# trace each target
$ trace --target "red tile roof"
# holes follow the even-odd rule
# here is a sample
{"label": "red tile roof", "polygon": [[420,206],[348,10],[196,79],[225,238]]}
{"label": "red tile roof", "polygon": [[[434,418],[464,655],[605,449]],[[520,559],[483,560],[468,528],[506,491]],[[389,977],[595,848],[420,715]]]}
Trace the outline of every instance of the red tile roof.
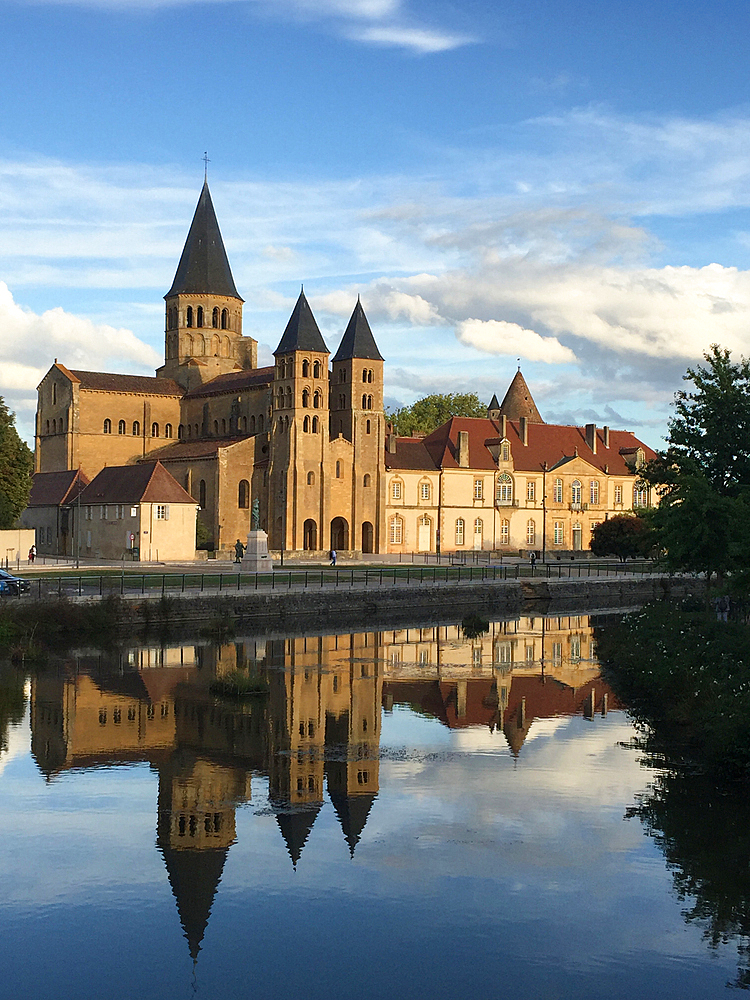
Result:
{"label": "red tile roof", "polygon": [[86,475],[79,470],[67,470],[57,472],[35,473],[32,478],[32,485],[28,507],[57,506],[73,502],[81,491],[90,481]]}
{"label": "red tile roof", "polygon": [[152,461],[130,466],[112,466],[103,468],[81,494],[81,504],[93,505],[109,503],[134,504],[142,502],[151,503],[189,503],[195,505],[196,501],[182,488],[161,463]]}
{"label": "red tile roof", "polygon": [[[178,383],[171,379],[145,376],[83,371],[79,370],[70,370],[69,374],[80,383],[81,388],[88,390],[170,396],[184,396],[184,390]],[[58,364],[58,368],[68,373],[67,369]]]}
{"label": "red tile roof", "polygon": [[[527,445],[522,442],[519,422],[509,420],[506,425],[515,471],[540,472],[544,462],[551,468],[567,458],[579,457],[603,472],[606,464],[609,475],[627,475],[633,472],[623,458],[641,448],[647,460],[655,457],[655,452],[640,441],[630,431],[609,431],[609,448],[604,448],[604,435],[601,428],[597,430],[597,453],[593,454],[586,441],[585,429],[576,426],[527,423]],[[495,470],[497,466],[487,445],[500,442],[500,426],[488,418],[453,417],[421,442],[412,438],[396,438],[396,453],[385,452],[386,467],[393,470],[458,469],[457,453],[459,431],[467,431],[469,447],[469,470]]]}
{"label": "red tile roof", "polygon": [[274,376],[274,366],[264,367],[263,368],[233,371],[219,376],[187,393],[186,398],[196,398],[216,395],[224,393],[237,393],[244,389],[258,388],[270,383]]}

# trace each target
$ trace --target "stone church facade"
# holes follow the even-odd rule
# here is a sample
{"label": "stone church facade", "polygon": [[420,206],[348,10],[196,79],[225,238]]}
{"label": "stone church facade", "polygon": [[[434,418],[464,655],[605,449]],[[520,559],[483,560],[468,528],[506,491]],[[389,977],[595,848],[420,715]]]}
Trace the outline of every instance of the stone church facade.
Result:
{"label": "stone church facade", "polygon": [[383,407],[383,360],[359,299],[333,357],[302,291],[274,353],[275,365],[257,368],[257,340],[243,334],[243,301],[236,288],[208,188],[205,182],[172,285],[165,297],[165,360],[154,377],[72,370],[56,360],[38,387],[35,455],[37,473],[79,469],[91,479],[105,466],[159,460],[199,505],[203,530],[215,548],[228,550],[248,533],[253,500],[259,500],[261,521],[274,551],[319,554],[331,548],[352,553],[543,549],[564,551],[587,548],[593,525],[610,514],[651,502],[637,483],[637,467],[653,453],[629,432],[545,424],[519,371],[500,405],[494,397],[486,418],[455,418],[425,438],[397,438],[387,425]]}

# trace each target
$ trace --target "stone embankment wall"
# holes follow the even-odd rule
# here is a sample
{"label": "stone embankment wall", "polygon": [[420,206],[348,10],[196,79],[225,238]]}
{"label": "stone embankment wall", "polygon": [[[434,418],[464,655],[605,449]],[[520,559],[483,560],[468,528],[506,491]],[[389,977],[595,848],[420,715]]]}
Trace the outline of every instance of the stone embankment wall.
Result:
{"label": "stone embankment wall", "polygon": [[638,606],[652,600],[667,597],[679,598],[704,592],[704,583],[696,579],[653,575],[641,577],[595,578],[552,580],[493,581],[458,584],[412,584],[403,587],[389,588],[303,590],[265,593],[169,596],[161,600],[130,597],[124,599],[117,613],[123,626],[184,625],[231,618],[237,626],[246,626],[266,632],[307,629],[373,629],[461,620],[466,615],[473,614],[492,619],[512,618],[520,614],[564,614]]}

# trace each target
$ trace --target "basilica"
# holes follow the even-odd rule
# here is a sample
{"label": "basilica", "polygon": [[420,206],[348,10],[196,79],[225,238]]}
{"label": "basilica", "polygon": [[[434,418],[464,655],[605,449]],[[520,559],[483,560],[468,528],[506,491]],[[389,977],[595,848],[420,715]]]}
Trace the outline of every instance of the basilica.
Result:
{"label": "basilica", "polygon": [[[204,183],[172,285],[165,296],[165,361],[153,377],[75,370],[56,360],[38,387],[35,453],[36,476],[76,469],[88,481],[106,467],[159,462],[196,503],[204,544],[223,552],[247,535],[255,500],[272,551],[316,557],[332,548],[342,553],[501,551],[518,554],[529,550],[576,551],[588,548],[592,528],[610,514],[648,505],[652,497],[638,478],[638,468],[654,454],[629,431],[545,424],[519,369],[500,404],[494,396],[484,419],[455,417],[426,437],[397,437],[387,423],[383,403],[384,362],[359,298],[334,354],[328,349],[303,290],[277,345],[274,366],[257,366],[257,340],[243,333],[243,301],[236,288],[207,183]],[[57,535],[56,551],[72,553],[72,539]]]}

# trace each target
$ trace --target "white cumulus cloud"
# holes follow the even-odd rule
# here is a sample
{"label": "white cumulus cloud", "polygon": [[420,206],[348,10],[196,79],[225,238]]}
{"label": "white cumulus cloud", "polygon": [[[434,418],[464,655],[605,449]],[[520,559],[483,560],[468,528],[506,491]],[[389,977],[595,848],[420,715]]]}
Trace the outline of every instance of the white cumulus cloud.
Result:
{"label": "white cumulus cloud", "polygon": [[501,320],[484,321],[475,319],[469,319],[458,324],[456,330],[456,335],[460,342],[488,354],[513,355],[531,360],[557,364],[576,361],[574,352],[561,344],[555,337],[543,337],[532,330],[526,329],[517,324]]}

